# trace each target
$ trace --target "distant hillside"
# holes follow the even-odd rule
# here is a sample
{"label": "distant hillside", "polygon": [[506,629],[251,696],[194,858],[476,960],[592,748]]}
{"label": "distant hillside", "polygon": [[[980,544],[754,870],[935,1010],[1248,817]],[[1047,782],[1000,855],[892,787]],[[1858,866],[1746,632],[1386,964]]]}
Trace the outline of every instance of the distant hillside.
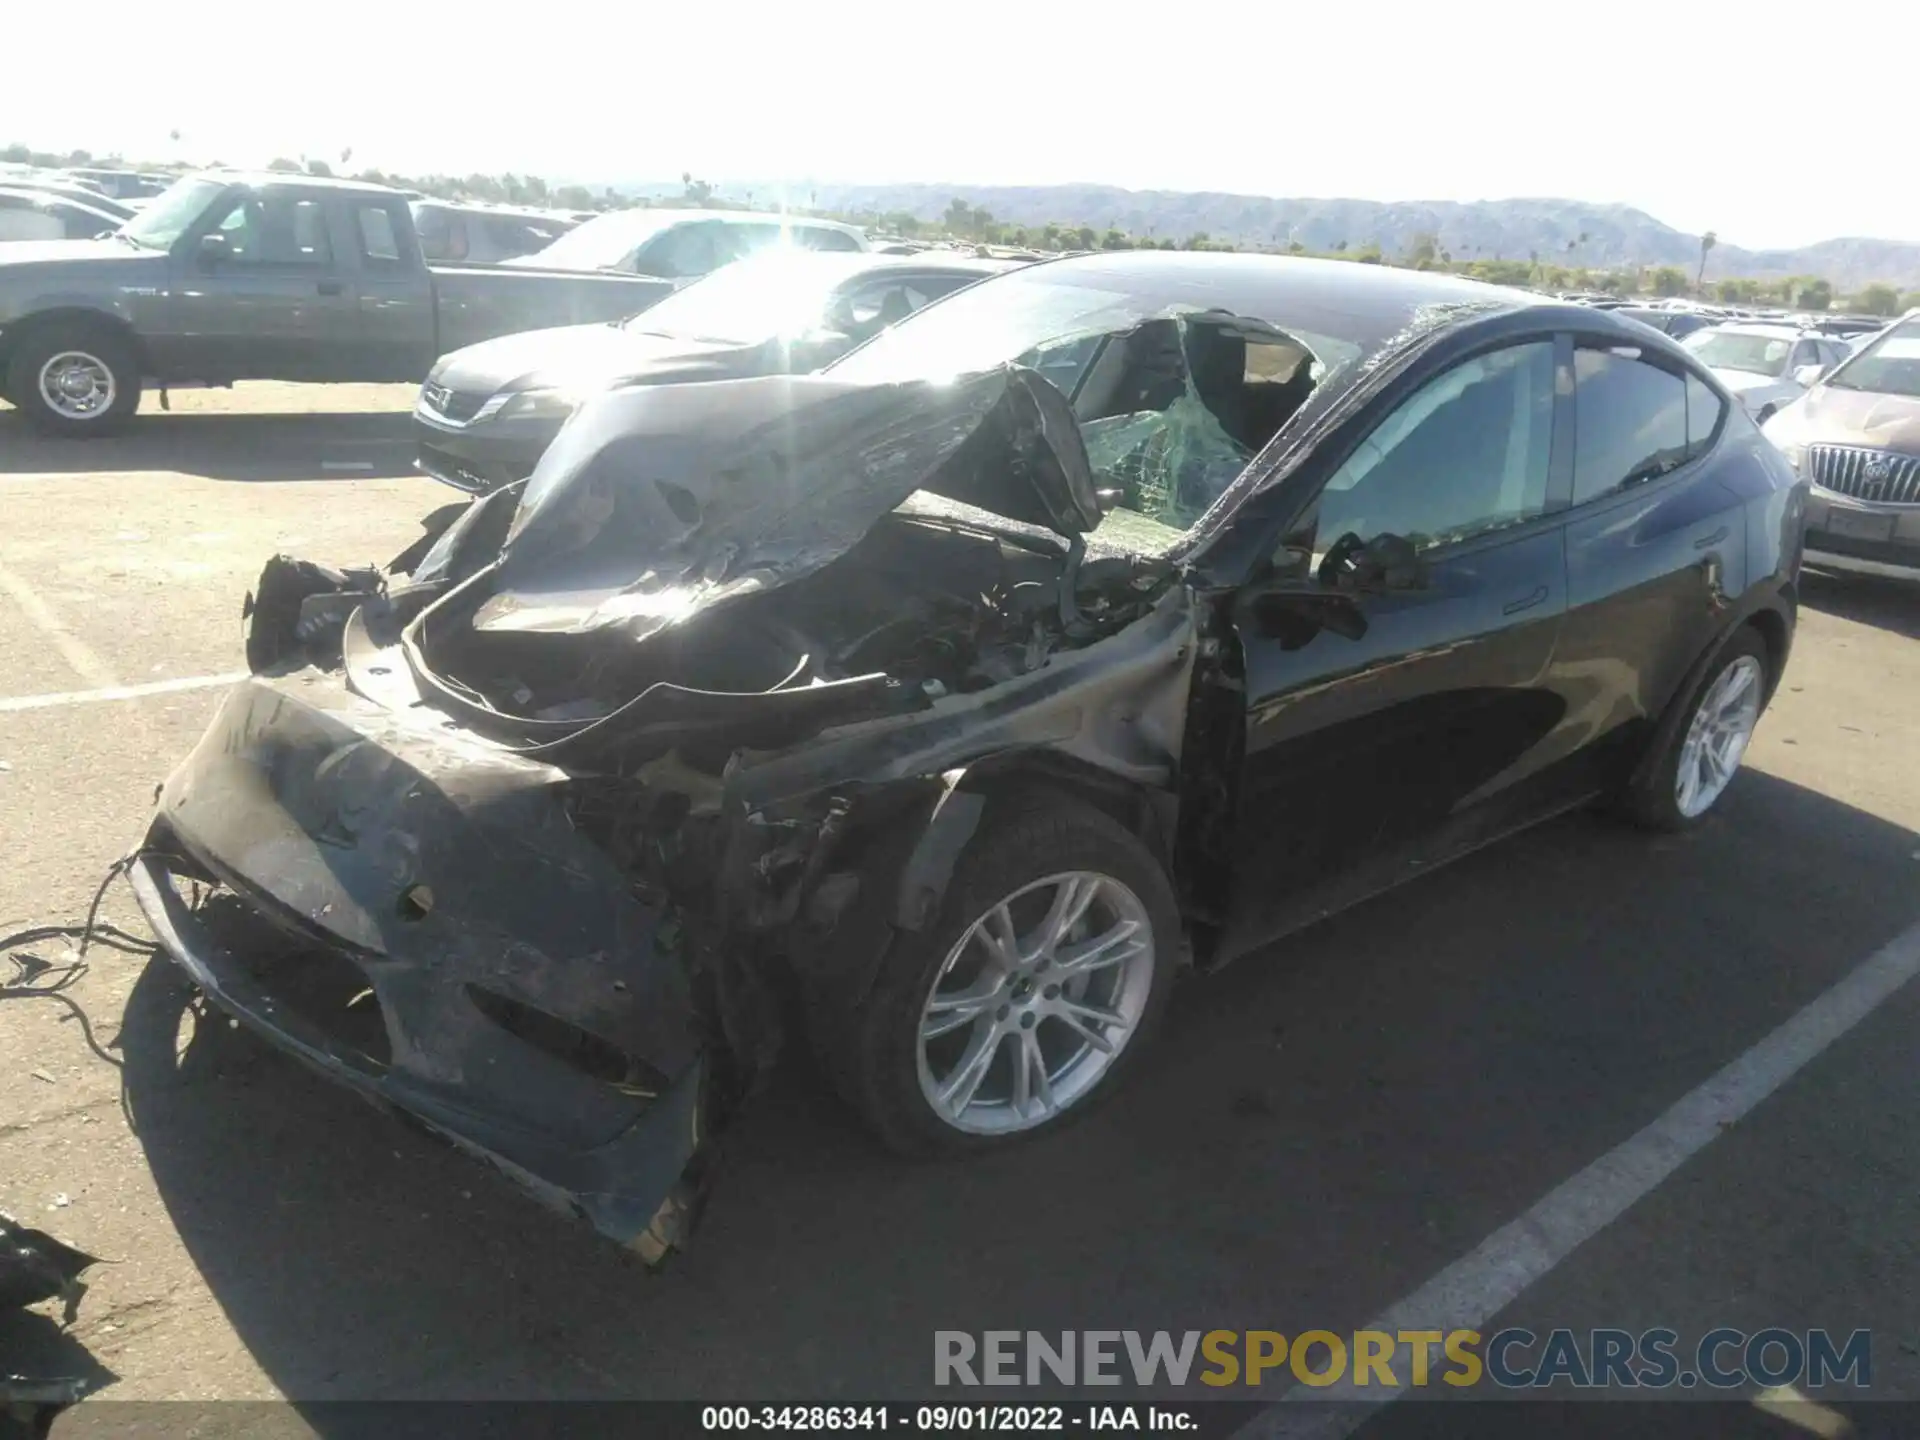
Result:
{"label": "distant hillside", "polygon": [[[1436,235],[1439,248],[1457,260],[1507,258],[1598,268],[1675,264],[1692,273],[1699,260],[1700,237],[1677,230],[1632,207],[1553,199],[1519,199],[1479,202],[1381,202],[1345,199],[1284,199],[1210,192],[1136,191],[1092,184],[1033,187],[896,184],[813,186],[813,205],[836,211],[907,212],[923,220],[938,219],[955,196],[988,211],[998,220],[1029,226],[1055,221],[1180,239],[1199,232],[1243,246],[1283,248],[1292,241],[1316,252],[1376,243],[1388,257],[1406,253],[1421,235]],[[1747,250],[1723,237],[1708,259],[1707,278],[1823,275],[1844,293],[1879,280],[1903,289],[1920,288],[1920,243],[1852,238],[1834,239],[1793,250]]]}

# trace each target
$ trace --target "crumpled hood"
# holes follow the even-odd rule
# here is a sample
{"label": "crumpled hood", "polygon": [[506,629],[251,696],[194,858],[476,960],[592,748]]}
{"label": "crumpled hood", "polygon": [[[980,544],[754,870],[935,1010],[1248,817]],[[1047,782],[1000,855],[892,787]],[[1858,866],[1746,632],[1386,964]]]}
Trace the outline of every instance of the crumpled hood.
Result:
{"label": "crumpled hood", "polygon": [[459,392],[493,394],[503,390],[517,392],[548,388],[591,392],[665,371],[694,370],[739,355],[741,347],[733,344],[629,331],[616,324],[591,324],[557,327],[502,336],[455,352],[437,365],[431,378]]}
{"label": "crumpled hood", "polygon": [[1920,455],[1920,399],[1819,385],[1810,390],[1797,406],[1783,413],[1782,420],[1791,417],[1794,443],[1855,445]]}
{"label": "crumpled hood", "polygon": [[776,376],[684,386],[635,386],[594,397],[563,428],[527,484],[498,561],[493,593],[473,616],[477,629],[578,633],[617,625],[638,640],[720,601],[789,583],[834,561],[915,490],[929,491],[1071,537],[1092,530],[1102,517],[1084,444],[1064,395],[1033,370],[1009,366],[946,383],[854,384],[823,375]]}

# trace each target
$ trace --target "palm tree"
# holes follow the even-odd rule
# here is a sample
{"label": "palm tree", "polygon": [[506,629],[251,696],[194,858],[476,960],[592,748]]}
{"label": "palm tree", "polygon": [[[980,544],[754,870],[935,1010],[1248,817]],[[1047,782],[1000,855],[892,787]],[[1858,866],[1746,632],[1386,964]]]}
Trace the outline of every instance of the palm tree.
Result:
{"label": "palm tree", "polygon": [[1703,280],[1704,270],[1708,255],[1717,245],[1717,236],[1714,231],[1709,230],[1702,235],[1700,241],[1700,259],[1696,277],[1696,291],[1700,286]]}

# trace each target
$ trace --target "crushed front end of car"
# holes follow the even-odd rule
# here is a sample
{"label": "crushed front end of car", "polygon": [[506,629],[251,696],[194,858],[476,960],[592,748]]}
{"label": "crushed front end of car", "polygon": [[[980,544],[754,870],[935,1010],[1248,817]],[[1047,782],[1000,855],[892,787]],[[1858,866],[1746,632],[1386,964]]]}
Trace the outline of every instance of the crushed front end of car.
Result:
{"label": "crushed front end of car", "polygon": [[228,1012],[313,1067],[490,1161],[544,1199],[655,1261],[680,1238],[696,1204],[710,1140],[795,1031],[857,1006],[898,932],[925,926],[983,805],[966,778],[1027,754],[1165,796],[1169,834],[1195,648],[1194,604],[1166,563],[1087,547],[1101,514],[1082,440],[1057,389],[1011,366],[944,385],[853,386],[805,376],[616,391],[583,407],[527,482],[430,516],[426,535],[385,569],[341,570],[275,556],[248,602],[250,678],[235,687],[200,743],[166,781],[131,871],[142,907],[168,953]]}

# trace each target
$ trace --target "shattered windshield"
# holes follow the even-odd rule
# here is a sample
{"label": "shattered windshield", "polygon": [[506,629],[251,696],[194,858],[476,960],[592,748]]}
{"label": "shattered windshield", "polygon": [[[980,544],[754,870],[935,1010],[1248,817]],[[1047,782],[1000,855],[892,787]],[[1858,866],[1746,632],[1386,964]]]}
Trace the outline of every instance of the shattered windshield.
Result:
{"label": "shattered windshield", "polygon": [[1068,397],[1109,510],[1095,537],[1133,551],[1164,551],[1204,514],[1328,374],[1359,359],[1360,347],[1350,342],[1197,305],[1176,305],[1073,278],[1073,272],[1042,266],[978,284],[894,328],[828,369],[833,378],[861,383],[940,382],[1014,363],[1035,369]]}

